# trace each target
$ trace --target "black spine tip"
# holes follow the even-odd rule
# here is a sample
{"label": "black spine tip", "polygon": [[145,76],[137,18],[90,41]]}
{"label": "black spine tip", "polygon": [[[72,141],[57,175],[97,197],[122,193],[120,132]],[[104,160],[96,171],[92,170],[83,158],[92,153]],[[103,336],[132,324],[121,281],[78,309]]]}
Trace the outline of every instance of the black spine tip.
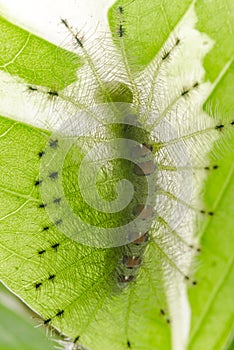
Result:
{"label": "black spine tip", "polygon": [[169,50],[167,53],[166,51],[162,57],[162,60],[166,60],[169,56],[170,54]]}
{"label": "black spine tip", "polygon": [[124,29],[122,24],[120,24],[118,29],[118,33],[119,37],[123,37],[125,33]]}
{"label": "black spine tip", "polygon": [[124,13],[124,10],[122,6],[119,6],[118,9],[119,13],[122,14]]}
{"label": "black spine tip", "polygon": [[53,244],[51,247],[54,249],[57,249],[58,248],[60,244],[59,243],[55,243],[57,244]]}
{"label": "black spine tip", "polygon": [[36,87],[29,85],[28,88],[29,91],[38,91],[38,89]]}
{"label": "black spine tip", "polygon": [[68,23],[66,19],[61,18],[61,23],[65,25],[66,28],[69,28]]}
{"label": "black spine tip", "polygon": [[40,282],[35,284],[35,288],[37,289],[43,284]]}
{"label": "black spine tip", "polygon": [[57,226],[61,224],[62,223],[62,219],[57,219],[59,220],[55,221],[55,225]]}
{"label": "black spine tip", "polygon": [[45,203],[41,203],[39,206],[39,208],[44,208],[48,205]]}
{"label": "black spine tip", "polygon": [[75,344],[80,338],[80,336],[78,336],[74,339],[73,343]]}
{"label": "black spine tip", "polygon": [[52,148],[57,148],[58,146],[58,140],[56,139],[54,140],[50,140],[49,142],[49,146]]}
{"label": "black spine tip", "polygon": [[56,97],[59,96],[57,91],[50,90],[49,92],[48,90],[48,95],[52,97]]}
{"label": "black spine tip", "polygon": [[220,125],[216,125],[215,128],[216,130],[220,130],[221,131],[224,127],[224,125],[222,124],[218,124]]}
{"label": "black spine tip", "polygon": [[44,321],[44,323],[45,325],[49,323],[50,321],[51,323],[51,318],[50,318]]}
{"label": "black spine tip", "polygon": [[61,198],[57,198],[55,199],[54,199],[53,203],[58,204],[60,204],[61,200]]}
{"label": "black spine tip", "polygon": [[81,40],[82,39],[79,39],[77,35],[75,35],[75,39],[78,45],[82,48],[83,48],[83,44]]}
{"label": "black spine tip", "polygon": [[49,280],[53,280],[55,277],[55,275],[53,274],[51,274],[48,279]]}
{"label": "black spine tip", "polygon": [[42,184],[42,180],[36,180],[34,184],[36,185],[34,186],[38,186]]}
{"label": "black spine tip", "polygon": [[190,92],[188,91],[190,90],[186,89],[182,91],[181,96],[184,96],[188,94]]}
{"label": "black spine tip", "polygon": [[64,314],[64,310],[59,310],[56,315],[58,317],[62,316]]}
{"label": "black spine tip", "polygon": [[44,254],[46,251],[47,250],[41,250],[37,253],[40,255]]}
{"label": "black spine tip", "polygon": [[58,172],[54,172],[49,174],[49,178],[52,180],[56,180],[58,177]]}
{"label": "black spine tip", "polygon": [[42,158],[45,153],[44,151],[40,151],[38,154],[39,158]]}

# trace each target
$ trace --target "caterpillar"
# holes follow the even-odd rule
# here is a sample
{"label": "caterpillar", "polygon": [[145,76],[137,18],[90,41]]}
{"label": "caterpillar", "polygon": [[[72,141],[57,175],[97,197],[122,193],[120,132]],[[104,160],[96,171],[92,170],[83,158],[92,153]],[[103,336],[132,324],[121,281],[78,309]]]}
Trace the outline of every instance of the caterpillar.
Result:
{"label": "caterpillar", "polygon": [[[200,75],[180,81],[174,87],[167,75],[182,50],[184,38],[179,35],[173,36],[144,71],[136,74],[134,70],[136,65],[127,59],[125,40],[130,34],[124,5],[115,6],[116,18],[112,37],[100,43],[88,43],[72,27],[67,19],[62,18],[61,23],[67,30],[85,64],[80,73],[78,84],[63,90],[53,88],[45,89],[35,85],[27,85],[28,99],[37,96],[53,106],[52,119],[56,125],[56,130],[51,133],[36,129],[24,130],[29,139],[33,137],[38,141],[33,146],[30,155],[36,169],[30,176],[32,191],[36,196],[30,209],[39,220],[25,239],[27,252],[23,266],[19,263],[17,274],[23,274],[26,281],[18,294],[42,316],[44,325],[51,325],[69,337],[74,347],[107,348],[114,342],[113,349],[139,349],[150,337],[149,333],[136,335],[135,329],[141,329],[141,309],[145,310],[144,318],[153,320],[154,324],[172,323],[166,290],[175,276],[181,284],[197,285],[190,270],[193,257],[200,252],[200,247],[193,235],[197,218],[216,215],[210,208],[204,209],[197,200],[198,188],[194,173],[200,174],[218,169],[218,164],[207,164],[206,154],[213,143],[224,131],[232,128],[233,122],[221,123],[202,114],[200,96],[204,84]],[[114,330],[117,322],[117,333],[103,337],[99,332],[110,324]],[[101,59],[97,52],[103,46],[108,48],[113,39],[111,52]],[[197,144],[205,145],[202,155]],[[199,114],[206,118],[200,122]],[[188,117],[187,110],[194,118]]]}

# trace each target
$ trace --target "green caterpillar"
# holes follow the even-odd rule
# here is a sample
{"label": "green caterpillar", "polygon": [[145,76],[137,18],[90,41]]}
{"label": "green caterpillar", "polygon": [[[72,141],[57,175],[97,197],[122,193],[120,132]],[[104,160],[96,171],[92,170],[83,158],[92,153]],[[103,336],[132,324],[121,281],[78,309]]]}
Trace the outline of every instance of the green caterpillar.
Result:
{"label": "green caterpillar", "polygon": [[[172,91],[163,85],[163,78],[173,60],[179,53],[183,40],[178,36],[170,40],[143,76],[134,73],[135,63],[127,61],[125,42],[128,37],[125,18],[115,22],[114,40],[118,49],[115,60],[116,66],[112,64],[107,71],[98,62],[95,44],[89,46],[70,26],[66,19],[61,21],[69,31],[84,62],[84,71],[79,75],[80,81],[69,90],[57,90],[52,86],[47,90],[35,85],[28,85],[29,96],[38,96],[52,102],[55,119],[63,119],[59,129],[52,133],[2,118],[1,125],[1,135],[8,135],[7,142],[1,137],[1,185],[5,194],[4,201],[9,202],[10,211],[2,214],[4,218],[1,223],[1,252],[3,264],[0,279],[42,317],[44,325],[50,325],[69,338],[74,347],[109,348],[110,344],[115,349],[144,349],[145,344],[151,344],[153,349],[161,342],[145,330],[147,322],[168,340],[170,331],[163,324],[171,322],[167,291],[175,276],[182,283],[196,284],[190,269],[192,259],[201,249],[193,236],[195,223],[199,216],[214,215],[213,211],[200,208],[197,202],[196,182],[193,187],[194,174],[211,168],[206,163],[205,155],[213,141],[226,129],[232,128],[234,122],[220,123],[208,118],[201,123],[195,118],[198,113],[193,105],[196,94],[200,93],[202,82],[196,77],[189,83],[182,82]],[[184,122],[183,115],[192,105],[191,124]],[[119,6],[114,9],[118,16],[123,16],[126,8]],[[197,144],[209,145],[201,151],[197,148]],[[18,167],[12,172],[12,159]],[[104,334],[107,328],[113,329],[110,334]],[[6,265],[8,274],[3,273]],[[11,145],[9,157],[9,139]]]}

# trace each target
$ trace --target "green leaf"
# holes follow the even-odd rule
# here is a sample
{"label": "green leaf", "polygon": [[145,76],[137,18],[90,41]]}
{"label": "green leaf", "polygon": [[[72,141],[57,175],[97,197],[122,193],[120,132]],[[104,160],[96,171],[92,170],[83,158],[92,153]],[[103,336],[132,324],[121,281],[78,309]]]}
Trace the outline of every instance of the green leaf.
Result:
{"label": "green leaf", "polygon": [[212,349],[223,349],[233,331],[234,311],[232,297],[230,291],[233,285],[233,244],[231,239],[232,223],[233,201],[233,192],[234,188],[233,177],[233,152],[226,152],[225,160],[219,162],[221,171],[219,175],[209,177],[207,184],[205,198],[207,205],[212,206],[217,214],[213,219],[205,223],[200,233],[202,248],[205,254],[201,256],[201,266],[196,275],[199,282],[199,294],[191,290],[190,295],[191,304],[193,312],[190,344],[188,349],[197,349],[200,345],[208,347]]}
{"label": "green leaf", "polygon": [[0,348],[6,350],[38,350],[42,348],[46,350],[52,350],[55,344],[48,340],[42,330],[40,331],[34,329],[32,323],[28,321],[29,314],[25,315],[22,315],[22,305],[21,309],[14,298],[1,290],[1,294],[5,293],[4,294],[5,299],[7,298],[9,303],[12,304],[12,308],[7,307],[0,303]]}
{"label": "green leaf", "polygon": [[[184,293],[184,282],[177,282],[176,274],[181,268],[182,253],[178,244],[178,233],[170,230],[168,223],[163,235],[156,238],[154,245],[152,238],[144,255],[144,264],[135,276],[137,280],[122,291],[117,286],[122,259],[127,254],[125,248],[96,248],[82,245],[66,236],[47,211],[57,190],[49,175],[58,170],[52,167],[55,163],[48,161],[50,173],[40,173],[42,152],[54,152],[54,159],[63,159],[59,151],[66,142],[58,135],[58,148],[46,144],[57,141],[52,133],[2,117],[0,125],[0,178],[1,194],[0,245],[1,255],[0,277],[7,286],[42,316],[46,323],[50,323],[69,337],[93,349],[170,349],[222,349],[229,339],[233,324],[233,308],[230,295],[230,288],[233,284],[231,235],[233,206],[232,153],[232,141],[228,131],[222,132],[226,144],[223,160],[212,158],[211,163],[217,162],[219,169],[210,174],[206,183],[205,202],[207,210],[215,210],[215,215],[207,221],[198,233],[201,238],[202,253],[200,259],[201,267],[195,275],[199,283],[197,287],[189,290],[192,315],[191,336],[187,348],[185,344],[187,335],[183,328],[189,322],[185,296],[179,301],[179,296]],[[68,93],[62,91],[50,102],[44,90],[40,90],[40,85],[56,92],[75,81],[75,71],[80,65],[81,59],[38,38],[2,19],[0,24],[7,27],[6,34],[0,38],[4,49],[2,68],[9,60],[14,62],[7,66],[8,73],[25,79],[25,83],[36,84],[36,91],[49,107],[55,105],[60,112],[78,113],[81,107],[79,97],[85,94],[85,113],[97,101],[137,102],[150,110],[152,101],[146,94],[151,83],[150,93],[157,94],[153,88],[157,81],[158,69],[153,60],[157,54],[165,68],[161,85],[166,89],[159,99],[173,96],[174,90],[171,80],[182,69],[188,75],[187,65],[194,73],[198,68],[202,57],[198,52],[190,63],[182,53],[178,60],[181,68],[177,71],[173,51],[180,43],[176,44],[177,35],[174,31],[177,24],[181,25],[182,44],[187,29],[183,17],[191,8],[192,1],[176,2],[172,6],[170,2],[136,0],[132,2],[117,1],[108,13],[112,35],[118,52],[110,45],[110,50],[116,53],[116,66],[104,66],[111,79],[106,82],[102,67],[97,68],[91,62],[89,75],[81,77],[81,85],[72,85]],[[207,9],[207,3],[199,0],[195,3],[198,19],[197,28],[202,32],[208,33],[217,43],[205,58],[206,77],[215,82],[211,96],[214,110],[218,100],[224,110],[231,110],[233,103],[230,93],[232,89],[232,29],[227,33],[223,24],[218,28],[215,18],[221,17],[223,22],[232,18],[233,12],[228,2],[218,8],[217,0],[209,2],[209,9],[220,16],[211,16]],[[116,127],[105,130],[100,129],[96,140],[83,139],[67,153],[62,171],[65,196],[73,210],[96,225],[102,224],[106,227],[117,222],[123,224],[130,212],[119,214],[115,220],[111,216],[99,214],[84,203],[75,179],[83,156],[84,146],[89,150],[102,134],[107,140],[121,136],[127,137],[126,128]],[[116,198],[115,187],[119,180],[128,176],[132,181],[132,169],[126,161],[116,161],[98,177],[98,189],[103,199],[112,200]],[[203,138],[199,130],[205,121],[198,123],[193,115],[197,101],[191,92],[191,114],[183,142],[188,147],[185,140],[193,126],[198,127],[200,139],[191,138],[194,155],[204,168],[203,147],[211,140]],[[45,203],[37,182],[42,174],[47,185],[49,201]],[[73,229],[71,217],[65,217],[62,204],[59,209],[53,209],[53,214],[64,215],[61,219]],[[182,76],[178,84],[180,94],[191,85]],[[141,134],[134,126],[133,133],[137,141],[148,140],[148,134]],[[163,147],[163,143],[149,138],[155,154]],[[87,63],[98,48],[94,47],[93,51],[79,55]],[[165,322],[169,316],[163,314],[165,305],[172,317],[172,328]],[[169,287],[164,285],[162,264],[167,266],[166,281],[170,280]],[[170,288],[178,285],[176,297],[169,299]],[[176,241],[165,243],[165,232]],[[118,79],[123,67],[126,71],[120,83]],[[170,40],[163,52],[159,52],[170,35]],[[191,52],[196,45],[192,42],[186,46]],[[162,220],[155,230],[155,234],[163,228]],[[230,118],[222,118],[226,128]],[[153,75],[147,72],[151,62]],[[134,74],[142,72],[141,81]],[[137,95],[137,89],[142,86],[141,95]],[[167,219],[171,211],[165,209]],[[80,86],[87,86],[85,90],[80,90]],[[104,75],[95,80],[100,72]],[[197,150],[196,143],[203,145]],[[160,104],[156,94],[155,102]]]}
{"label": "green leaf", "polygon": [[204,66],[206,70],[207,76],[208,79],[213,82],[218,76],[228,61],[233,60],[234,50],[233,40],[234,24],[234,4],[232,0],[226,0],[222,2],[218,0],[207,1],[203,0],[204,1],[197,1],[195,6],[198,17],[198,22],[197,27],[200,31],[208,34],[215,42],[213,49],[208,53],[204,61]]}
{"label": "green leaf", "polygon": [[[234,316],[234,308],[231,293],[234,273],[233,252],[234,246],[232,236],[233,219],[232,215],[234,207],[233,200],[234,187],[233,174],[234,149],[233,136],[231,136],[222,148],[219,144],[214,148],[213,157],[218,155],[217,160],[220,170],[215,174],[210,174],[206,182],[205,193],[205,204],[215,212],[215,217],[206,221],[202,226],[199,235],[204,253],[201,257],[200,267],[196,274],[199,284],[199,291],[189,290],[192,312],[192,322],[189,349],[196,349],[201,346],[216,350],[224,348],[233,332]],[[234,81],[233,76],[233,57],[234,53],[233,36],[233,22],[234,10],[232,1],[226,1],[221,4],[217,1],[208,2],[197,2],[196,9],[199,20],[197,26],[201,31],[209,34],[215,41],[214,48],[206,55],[204,63],[208,78],[213,81],[216,77],[216,83],[212,92],[204,107],[207,112],[211,111],[215,114],[222,115],[226,118],[232,118]]]}
{"label": "green leaf", "polygon": [[[201,244],[203,253],[199,260],[202,266],[196,274],[199,284],[198,289],[190,289],[189,292],[191,304],[192,318],[191,337],[188,348],[195,349],[206,347],[210,349],[223,349],[233,331],[234,317],[234,310],[231,293],[230,293],[233,283],[233,249],[232,230],[233,222],[232,218],[234,185],[233,176],[233,163],[234,159],[233,150],[233,141],[229,137],[227,149],[222,150],[222,157],[218,145],[213,153],[218,156],[217,162],[220,168],[219,173],[214,173],[210,175],[206,185],[205,203],[207,208],[214,210],[217,215],[205,223],[198,235],[201,239]],[[204,108],[208,112],[219,113],[218,118],[222,115],[226,118],[232,116],[233,106],[233,90],[234,86],[233,71],[233,57],[234,53],[233,36],[233,22],[234,10],[232,1],[226,1],[222,3],[218,1],[196,1],[195,8],[198,18],[197,29],[208,34],[215,42],[213,49],[205,56],[204,65],[207,73],[206,77],[212,81],[216,80],[213,91]],[[138,31],[131,29],[135,24],[135,17],[142,18],[141,13],[146,8],[138,2],[138,6],[129,6],[127,10],[130,14],[130,20],[127,24],[126,31],[132,34],[127,36],[128,54],[130,59],[135,56],[139,59],[138,65],[145,64],[141,57],[146,51],[139,48],[144,46],[142,42],[146,45],[154,39],[147,39],[147,34],[151,38],[157,37],[159,28],[162,33],[161,37],[166,38],[166,32],[163,26],[167,26],[167,21],[163,21],[166,7],[160,3],[158,11],[153,11],[153,5],[149,1],[146,6],[151,16],[158,19],[157,23],[162,24],[154,27],[149,20],[145,30]],[[113,18],[117,5],[122,6],[123,2],[117,2],[110,12],[110,17],[112,28],[116,25]],[[149,45],[147,49],[156,52],[162,47],[159,39],[154,44]],[[150,60],[150,53],[144,57]],[[180,13],[180,8],[174,17]],[[216,162],[215,157],[210,160]],[[142,17],[147,20],[148,16]]]}
{"label": "green leaf", "polygon": [[157,1],[133,1],[133,3],[128,1],[116,1],[110,9],[108,13],[109,22],[114,38],[118,32],[118,26],[116,18],[118,15],[118,7],[122,7],[127,13],[127,22],[123,24],[126,35],[125,45],[126,49],[126,55],[129,61],[134,62],[133,69],[143,69],[153,60],[160,49],[161,49],[175,27],[184,15],[193,1],[189,0],[178,2],[172,6],[171,1],[167,0],[163,2]]}
{"label": "green leaf", "polygon": [[[233,331],[234,317],[234,309],[231,291],[234,282],[233,277],[234,259],[233,252],[234,246],[232,236],[233,219],[232,215],[234,208],[233,200],[234,186],[233,176],[234,170],[233,164],[234,158],[233,150],[234,148],[233,135],[227,144],[221,148],[222,154],[220,151],[220,145],[216,146],[213,152],[218,155],[217,163],[219,166],[217,173],[210,175],[206,183],[205,192],[205,204],[215,212],[215,216],[204,223],[200,230],[199,235],[204,253],[201,257],[201,266],[196,274],[199,284],[199,289],[198,293],[192,289],[190,292],[190,298],[193,314],[192,318],[191,337],[189,345],[189,349],[196,349],[200,346],[206,346],[212,349],[223,349],[228,341]],[[217,100],[221,110],[231,110],[233,107],[233,101],[231,91],[234,87],[233,80],[229,80],[232,73],[230,67],[214,91],[207,103],[205,108],[210,109],[209,104],[211,100],[214,107]]]}
{"label": "green leaf", "polygon": [[[149,288],[148,283],[150,275],[145,275],[136,291],[129,290],[117,298],[118,293],[113,300],[109,300],[108,294],[113,293],[113,272],[119,253],[114,249],[96,249],[83,246],[65,237],[47,216],[44,208],[40,208],[42,201],[35,183],[38,177],[40,163],[39,152],[45,149],[45,145],[48,140],[48,134],[32,127],[1,117],[0,147],[2,151],[0,164],[2,199],[1,234],[1,266],[0,275],[8,287],[14,291],[46,320],[63,308],[70,317],[62,319],[54,317],[53,324],[72,338],[76,338],[81,332],[84,344],[95,344],[106,347],[115,339],[125,339],[125,330],[122,326],[128,317],[135,326],[142,327],[139,323],[141,310],[145,309],[145,317],[149,317],[150,325],[155,324],[160,331],[160,337],[154,338],[154,326],[151,333],[135,334],[134,329],[129,329],[129,336],[133,338],[140,344],[149,343],[151,347],[160,346],[162,338],[167,339],[169,349],[169,328],[165,326],[165,321],[159,318],[151,320],[152,308],[148,309],[149,299],[146,300],[138,297],[147,293]],[[120,328],[115,326],[115,321],[110,319],[109,310],[100,309],[107,298],[110,309],[119,321]],[[110,327],[112,321],[113,323],[109,337],[99,337],[100,330]],[[152,305],[155,298],[153,286],[148,298],[152,299]],[[130,312],[129,299],[135,312]],[[159,310],[155,306],[154,315],[159,314]],[[11,147],[11,155],[9,158],[9,143]],[[122,306],[127,303],[125,313]],[[81,324],[85,327],[82,334]],[[71,165],[69,161],[69,168],[71,173]],[[18,287],[19,280],[22,287]],[[57,293],[53,293],[55,286]],[[27,169],[30,162],[30,171]],[[85,286],[85,299],[83,295]],[[98,317],[100,322],[96,325]],[[15,181],[16,177],[21,181]],[[80,325],[78,329],[76,322]],[[156,259],[152,255],[151,259]]]}
{"label": "green leaf", "polygon": [[229,345],[231,346],[228,346],[227,350],[233,350],[234,348],[234,341],[231,341],[233,342]]}
{"label": "green leaf", "polygon": [[11,23],[2,17],[0,17],[1,44],[0,53],[0,69],[12,75],[16,75],[25,80],[28,84],[45,86],[54,90],[58,90],[62,89],[73,82],[77,79],[76,74],[77,70],[81,65],[81,61],[78,56],[54,45],[34,35]]}

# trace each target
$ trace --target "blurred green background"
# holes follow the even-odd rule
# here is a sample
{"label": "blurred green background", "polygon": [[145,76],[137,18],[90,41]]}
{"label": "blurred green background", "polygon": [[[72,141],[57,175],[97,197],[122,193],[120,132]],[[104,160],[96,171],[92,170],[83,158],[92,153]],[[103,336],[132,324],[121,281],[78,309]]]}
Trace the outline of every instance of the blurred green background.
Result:
{"label": "blurred green background", "polygon": [[[40,324],[44,324],[36,314],[35,314],[24,304],[1,284],[0,285],[0,350],[52,350],[56,344],[50,337],[50,331],[42,326],[40,328]],[[53,331],[53,339],[56,339],[56,335]]]}

